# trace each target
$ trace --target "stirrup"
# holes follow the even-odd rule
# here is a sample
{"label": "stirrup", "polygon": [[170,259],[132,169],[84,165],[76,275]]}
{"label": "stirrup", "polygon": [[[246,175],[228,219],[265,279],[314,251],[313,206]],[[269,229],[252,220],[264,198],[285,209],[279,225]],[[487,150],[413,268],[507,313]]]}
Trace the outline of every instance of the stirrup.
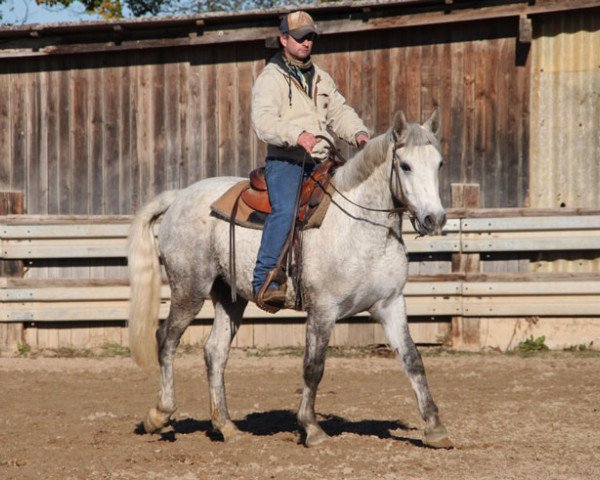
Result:
{"label": "stirrup", "polygon": [[[279,268],[277,267],[270,272],[269,273],[265,281],[257,293],[254,300],[258,307],[270,313],[275,313],[285,307],[285,296],[287,289],[287,279],[285,273]],[[270,290],[269,286],[276,280],[280,285],[276,292],[281,294],[281,301],[270,302],[269,295],[265,299],[265,295]]]}

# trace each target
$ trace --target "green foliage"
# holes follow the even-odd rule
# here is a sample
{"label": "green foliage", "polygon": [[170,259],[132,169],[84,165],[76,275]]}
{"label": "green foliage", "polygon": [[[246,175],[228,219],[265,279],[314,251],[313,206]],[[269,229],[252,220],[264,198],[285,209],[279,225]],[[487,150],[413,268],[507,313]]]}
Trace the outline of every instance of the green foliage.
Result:
{"label": "green foliage", "polygon": [[28,357],[31,352],[31,346],[26,343],[19,343],[21,342],[17,343],[17,350],[20,356],[25,358]]}
{"label": "green foliage", "polygon": [[117,343],[105,343],[98,347],[88,348],[61,347],[54,349],[44,349],[37,351],[33,351],[29,345],[25,344],[18,344],[18,351],[21,357],[25,357],[36,358],[40,356],[44,357],[65,358],[96,358],[119,357],[126,357],[130,355],[130,349],[122,346]]}
{"label": "green foliage", "polygon": [[99,357],[123,357],[130,356],[130,351],[128,347],[124,347],[117,343],[104,343],[100,348]]}
{"label": "green foliage", "polygon": [[549,350],[545,343],[545,336],[541,336],[534,339],[532,334],[529,338],[519,343],[517,348],[520,353],[529,353],[536,352],[545,351]]}
{"label": "green foliage", "polygon": [[53,351],[57,357],[62,358],[74,358],[89,357],[93,356],[92,350],[86,349],[81,350],[71,347],[61,347]]}
{"label": "green foliage", "polygon": [[568,347],[564,349],[565,351],[576,352],[585,352],[594,350],[593,347],[593,341],[592,341],[588,344],[584,344],[574,345],[570,347]]}
{"label": "green foliage", "polygon": [[37,4],[51,7],[56,6],[67,7],[76,1],[83,4],[87,13],[92,14],[98,14],[107,20],[120,18],[123,17],[123,8],[120,0],[36,0]]}
{"label": "green foliage", "polygon": [[320,3],[314,0],[297,0],[293,1],[277,0],[125,0],[125,4],[121,4],[121,0],[35,0],[39,5],[67,7],[76,1],[84,5],[86,12],[99,15],[108,20],[122,18],[124,14],[124,5],[128,8],[132,15],[136,17],[147,16],[155,16],[163,14],[179,15],[212,12],[230,12],[246,10],[259,10],[282,6],[300,6]]}
{"label": "green foliage", "polygon": [[[314,4],[320,2],[313,0],[297,0],[293,1],[279,0],[175,0],[127,0],[127,4],[136,17],[149,13],[156,15],[160,13],[177,14],[187,14],[213,12],[229,12],[249,10],[260,10],[282,6],[302,6]],[[141,4],[144,2],[154,3],[153,10],[145,9]]]}

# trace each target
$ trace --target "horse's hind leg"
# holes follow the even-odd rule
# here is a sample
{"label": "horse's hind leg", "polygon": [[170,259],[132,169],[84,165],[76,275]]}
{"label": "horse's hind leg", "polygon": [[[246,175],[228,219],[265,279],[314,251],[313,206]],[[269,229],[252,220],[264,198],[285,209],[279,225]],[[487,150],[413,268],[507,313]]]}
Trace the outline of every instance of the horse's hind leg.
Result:
{"label": "horse's hind leg", "polygon": [[335,323],[335,318],[319,317],[309,312],[307,321],[306,334],[306,348],[304,358],[304,386],[302,398],[297,417],[299,423],[304,429],[306,433],[306,439],[305,443],[307,447],[315,446],[325,441],[328,437],[317,422],[315,414],[315,402],[318,385],[323,377],[326,353],[331,333]]}
{"label": "horse's hind leg", "polygon": [[439,417],[438,409],[432,397],[428,384],[422,359],[410,335],[407,322],[405,304],[403,296],[400,296],[392,302],[382,302],[374,307],[371,313],[380,321],[390,345],[402,363],[416,396],[420,414],[426,423],[425,434],[425,445],[436,448],[451,448],[452,444],[446,430]]}
{"label": "horse's hind leg", "polygon": [[145,432],[152,433],[159,431],[168,424],[170,418],[176,409],[176,400],[174,382],[173,360],[177,347],[184,332],[199,311],[203,304],[203,300],[197,301],[192,300],[180,301],[173,295],[168,317],[160,326],[156,333],[161,377],[161,385],[157,407],[150,410],[144,424]]}
{"label": "horse's hind leg", "polygon": [[211,421],[214,429],[220,432],[226,441],[232,440],[239,435],[239,431],[230,418],[227,406],[224,379],[224,373],[232,341],[241,323],[242,316],[248,301],[239,297],[235,303],[231,301],[231,292],[229,286],[219,278],[214,284],[211,294],[215,309],[215,316],[212,329],[204,347],[204,355],[207,368],[209,387]]}

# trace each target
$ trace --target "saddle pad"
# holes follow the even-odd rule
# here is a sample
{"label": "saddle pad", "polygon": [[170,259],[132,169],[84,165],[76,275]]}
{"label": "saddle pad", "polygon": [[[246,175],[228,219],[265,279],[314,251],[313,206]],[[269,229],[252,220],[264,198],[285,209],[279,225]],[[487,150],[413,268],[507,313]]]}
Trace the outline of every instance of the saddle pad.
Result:
{"label": "saddle pad", "polygon": [[[234,185],[213,203],[210,207],[214,215],[225,220],[230,221],[233,209],[237,201],[237,209],[235,219],[236,224],[244,227],[256,229],[262,229],[267,216],[267,214],[257,211],[248,206],[240,197],[242,192],[250,188],[250,182],[247,180],[243,180]],[[321,224],[324,218],[330,203],[331,195],[333,191],[331,184],[326,187],[326,192],[319,204],[308,213],[307,218],[304,223],[303,229],[314,228],[318,228]]]}

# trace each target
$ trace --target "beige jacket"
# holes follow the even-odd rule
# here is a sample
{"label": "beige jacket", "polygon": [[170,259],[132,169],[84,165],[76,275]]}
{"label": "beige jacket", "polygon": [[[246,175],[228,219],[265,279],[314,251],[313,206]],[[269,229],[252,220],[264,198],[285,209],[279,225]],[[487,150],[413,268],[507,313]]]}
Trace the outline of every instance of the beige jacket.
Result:
{"label": "beige jacket", "polygon": [[[268,144],[267,156],[302,161],[305,151],[302,147],[296,146],[298,136],[304,131],[317,135],[325,136],[333,141],[331,132],[352,145],[356,145],[355,135],[359,132],[368,132],[364,124],[339,91],[330,75],[316,66],[312,86],[313,98],[309,97],[296,79],[280,66],[270,61],[255,81],[252,91],[252,99],[251,118],[253,127],[259,139]],[[326,159],[328,155],[329,145],[322,139],[314,148],[312,156],[320,160]]]}

